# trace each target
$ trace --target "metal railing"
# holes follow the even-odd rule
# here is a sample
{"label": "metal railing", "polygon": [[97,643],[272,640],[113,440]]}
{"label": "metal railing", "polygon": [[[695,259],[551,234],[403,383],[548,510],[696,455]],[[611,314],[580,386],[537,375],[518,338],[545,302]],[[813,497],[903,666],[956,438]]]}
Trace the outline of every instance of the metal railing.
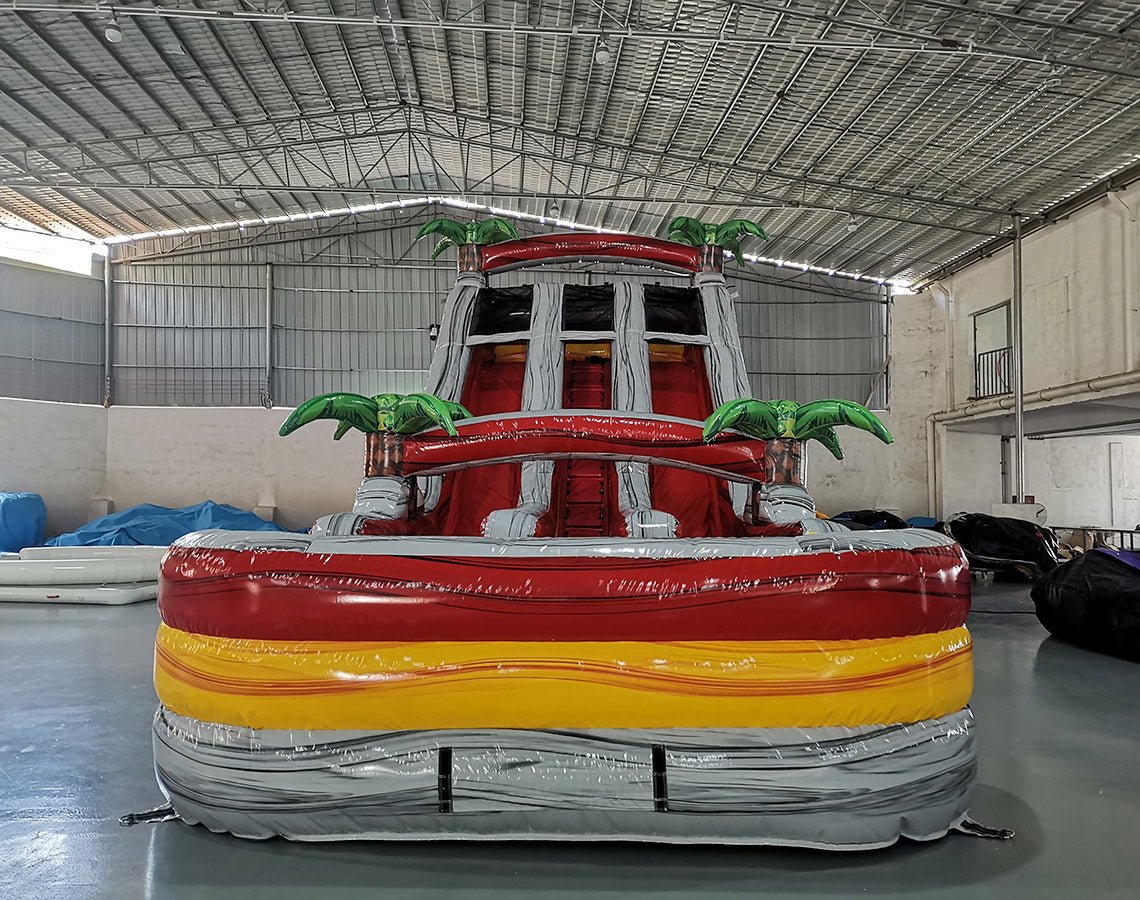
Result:
{"label": "metal railing", "polygon": [[975,358],[975,397],[980,399],[1005,394],[1011,392],[1011,347],[1005,347],[977,354]]}
{"label": "metal railing", "polygon": [[1092,549],[1096,547],[1104,547],[1134,551],[1140,548],[1140,531],[1127,529],[1084,526],[1060,526],[1050,525],[1048,526],[1063,542],[1079,544],[1083,549]]}

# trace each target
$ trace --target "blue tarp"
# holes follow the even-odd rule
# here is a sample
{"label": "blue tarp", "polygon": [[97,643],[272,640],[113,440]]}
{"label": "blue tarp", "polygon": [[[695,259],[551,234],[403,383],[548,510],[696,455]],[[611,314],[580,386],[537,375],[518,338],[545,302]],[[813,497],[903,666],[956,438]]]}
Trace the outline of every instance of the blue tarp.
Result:
{"label": "blue tarp", "polygon": [[46,507],[41,496],[35,493],[8,493],[0,492],[0,552],[16,552],[27,547],[38,546],[44,541],[46,523]]}
{"label": "blue tarp", "polygon": [[286,530],[247,511],[211,501],[179,509],[173,509],[150,504],[142,504],[92,521],[73,532],[57,536],[46,543],[51,546],[137,545],[168,545],[189,533],[209,529],[276,531]]}

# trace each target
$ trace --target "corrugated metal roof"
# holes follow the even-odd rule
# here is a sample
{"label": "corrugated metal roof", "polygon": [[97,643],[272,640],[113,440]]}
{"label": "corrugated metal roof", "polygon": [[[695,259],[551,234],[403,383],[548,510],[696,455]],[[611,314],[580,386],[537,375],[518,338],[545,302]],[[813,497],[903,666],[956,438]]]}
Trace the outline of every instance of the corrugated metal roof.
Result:
{"label": "corrugated metal roof", "polygon": [[[668,217],[683,212],[716,221],[740,215],[761,219],[773,236],[763,254],[881,277],[919,277],[1010,226],[1010,211],[1033,214],[1140,155],[1140,12],[1134,0],[708,0],[557,0],[537,4],[499,0],[200,0],[173,0],[160,7],[19,0],[0,7],[0,218],[54,228],[66,222],[98,237],[231,220],[240,198],[244,218],[434,193],[537,212],[558,198],[563,216],[590,225],[661,234]],[[104,39],[111,10],[124,36],[119,44]],[[595,58],[601,39],[613,57],[606,63]]]}

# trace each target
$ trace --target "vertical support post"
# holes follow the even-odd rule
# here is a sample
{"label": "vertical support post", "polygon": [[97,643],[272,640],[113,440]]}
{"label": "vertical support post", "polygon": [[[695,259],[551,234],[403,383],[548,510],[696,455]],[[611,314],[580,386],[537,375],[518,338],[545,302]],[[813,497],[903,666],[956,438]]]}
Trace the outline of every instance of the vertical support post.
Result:
{"label": "vertical support post", "polygon": [[1007,435],[1002,435],[1000,439],[1000,462],[1001,494],[1002,502],[1007,502],[1012,496],[1010,472],[1010,444],[1011,438]]}
{"label": "vertical support post", "polygon": [[274,404],[272,393],[273,389],[273,371],[274,367],[273,350],[274,281],[273,263],[265,262],[265,311],[264,356],[265,364],[263,385],[260,398],[261,405],[267,409],[271,409]]}
{"label": "vertical support post", "polygon": [[114,297],[113,264],[114,244],[107,244],[104,266],[104,344],[102,405],[108,409],[112,402],[112,344]]}
{"label": "vertical support post", "polygon": [[1014,446],[1016,474],[1016,502],[1024,502],[1025,488],[1024,380],[1023,304],[1022,251],[1021,216],[1014,213],[1013,220],[1014,237],[1013,250],[1013,295],[1011,304],[1013,323],[1013,381],[1015,424]]}

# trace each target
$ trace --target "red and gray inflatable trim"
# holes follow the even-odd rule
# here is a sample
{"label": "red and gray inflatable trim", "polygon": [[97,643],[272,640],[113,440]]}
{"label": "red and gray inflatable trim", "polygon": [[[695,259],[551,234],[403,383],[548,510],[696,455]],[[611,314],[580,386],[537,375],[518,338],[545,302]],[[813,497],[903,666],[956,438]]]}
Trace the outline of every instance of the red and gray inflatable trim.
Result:
{"label": "red and gray inflatable trim", "polygon": [[483,272],[505,271],[560,260],[582,259],[621,260],[652,265],[666,269],[692,273],[700,269],[700,248],[661,239],[623,234],[601,233],[564,233],[538,236],[480,247],[480,261]]}

